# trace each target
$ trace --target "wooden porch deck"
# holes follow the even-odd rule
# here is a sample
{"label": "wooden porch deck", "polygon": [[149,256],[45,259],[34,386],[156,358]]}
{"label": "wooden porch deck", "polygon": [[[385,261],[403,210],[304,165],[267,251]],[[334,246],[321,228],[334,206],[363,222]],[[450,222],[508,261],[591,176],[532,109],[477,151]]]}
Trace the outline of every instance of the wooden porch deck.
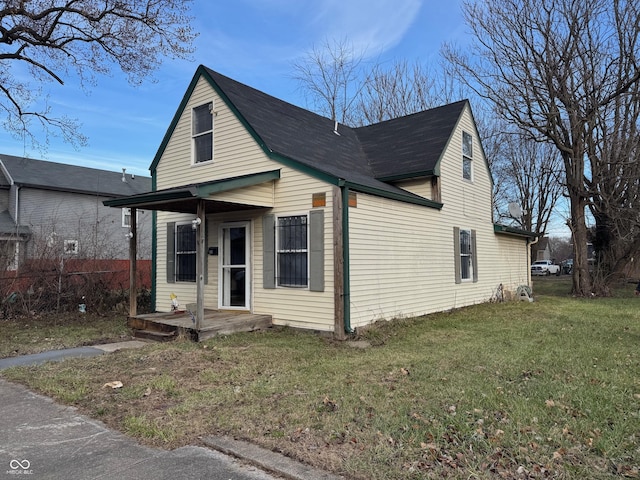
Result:
{"label": "wooden porch deck", "polygon": [[272,317],[268,315],[253,314],[245,312],[213,310],[206,309],[200,330],[196,329],[194,321],[189,312],[181,311],[162,313],[141,314],[128,318],[128,326],[132,328],[136,337],[165,341],[174,339],[181,334],[189,337],[194,341],[201,341],[217,335],[226,335],[241,332],[246,332],[268,328],[272,326]]}

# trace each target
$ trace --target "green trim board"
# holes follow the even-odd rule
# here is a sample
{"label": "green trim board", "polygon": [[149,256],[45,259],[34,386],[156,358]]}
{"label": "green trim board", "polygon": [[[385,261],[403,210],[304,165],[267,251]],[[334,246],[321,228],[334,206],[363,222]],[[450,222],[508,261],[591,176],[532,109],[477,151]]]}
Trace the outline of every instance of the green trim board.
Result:
{"label": "green trim board", "polygon": [[539,237],[537,233],[499,224],[494,224],[494,233],[501,234],[511,235],[523,237],[527,237],[533,239]]}

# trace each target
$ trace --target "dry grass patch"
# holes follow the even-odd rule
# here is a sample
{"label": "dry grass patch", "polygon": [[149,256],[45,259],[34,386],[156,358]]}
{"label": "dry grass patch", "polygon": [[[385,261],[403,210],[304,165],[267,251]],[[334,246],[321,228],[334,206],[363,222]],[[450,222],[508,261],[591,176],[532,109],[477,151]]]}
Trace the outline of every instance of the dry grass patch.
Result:
{"label": "dry grass patch", "polygon": [[55,350],[102,343],[116,342],[131,338],[131,333],[126,324],[126,317],[122,315],[99,315],[76,312],[65,312],[58,314],[53,313],[0,319],[0,358],[37,353],[49,350]]}
{"label": "dry grass patch", "polygon": [[[421,318],[377,324],[362,335],[374,347],[353,348],[312,333],[281,329],[216,338],[200,344],[183,341],[38,367],[13,369],[3,375],[79,407],[82,411],[150,445],[169,448],[198,443],[202,436],[225,434],[245,439],[319,467],[357,479],[480,478],[638,478],[640,465],[640,328],[638,302],[630,289],[627,296],[592,301],[543,295],[536,303],[487,304]],[[118,379],[125,386],[115,390],[102,385]]]}

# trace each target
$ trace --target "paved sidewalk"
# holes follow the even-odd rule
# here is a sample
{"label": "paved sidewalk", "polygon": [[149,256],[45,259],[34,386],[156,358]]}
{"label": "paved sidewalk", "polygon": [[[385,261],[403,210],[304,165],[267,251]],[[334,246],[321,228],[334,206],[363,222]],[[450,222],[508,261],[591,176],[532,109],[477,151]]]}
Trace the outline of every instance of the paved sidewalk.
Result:
{"label": "paved sidewalk", "polygon": [[0,359],[0,370],[11,367],[18,366],[25,366],[44,363],[51,361],[60,361],[67,358],[78,357],[91,357],[123,349],[138,348],[148,344],[147,342],[133,340],[108,344],[74,348],[48,351],[40,353],[6,358]]}
{"label": "paved sidewalk", "polygon": [[0,379],[0,478],[20,478],[26,474],[40,479],[57,480],[80,479],[86,480],[109,479],[164,480],[191,479],[252,480],[275,480],[275,478],[253,466],[246,465],[226,455],[206,448],[190,446],[168,451],[141,446],[124,435],[109,429],[102,423],[79,414],[74,408],[58,405],[48,398],[31,392],[23,387]]}
{"label": "paved sidewalk", "polygon": [[[23,386],[14,384],[2,379],[0,371],[0,474],[0,478],[16,478],[15,475],[32,474],[37,478],[56,480],[76,479],[91,480],[96,479],[177,480],[181,479],[272,480],[283,478],[294,480],[338,480],[342,478],[297,462],[285,456],[249,443],[226,437],[209,437],[202,439],[204,444],[213,449],[191,446],[168,451],[141,446],[129,437],[109,429],[102,423],[77,413],[76,409],[57,404],[50,398],[33,393]],[[82,347],[0,359],[0,370],[11,367],[39,364],[49,361],[59,361],[73,357],[95,356],[128,348],[139,348],[149,343],[141,341],[129,341],[110,344]]]}

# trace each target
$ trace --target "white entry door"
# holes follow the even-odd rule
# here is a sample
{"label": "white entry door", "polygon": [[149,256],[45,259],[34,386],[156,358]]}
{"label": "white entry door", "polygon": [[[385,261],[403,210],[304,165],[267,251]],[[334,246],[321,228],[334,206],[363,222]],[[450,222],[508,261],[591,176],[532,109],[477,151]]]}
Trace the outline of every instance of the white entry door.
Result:
{"label": "white entry door", "polygon": [[250,223],[246,222],[223,224],[220,229],[219,245],[221,246],[219,276],[219,296],[221,308],[250,309]]}

